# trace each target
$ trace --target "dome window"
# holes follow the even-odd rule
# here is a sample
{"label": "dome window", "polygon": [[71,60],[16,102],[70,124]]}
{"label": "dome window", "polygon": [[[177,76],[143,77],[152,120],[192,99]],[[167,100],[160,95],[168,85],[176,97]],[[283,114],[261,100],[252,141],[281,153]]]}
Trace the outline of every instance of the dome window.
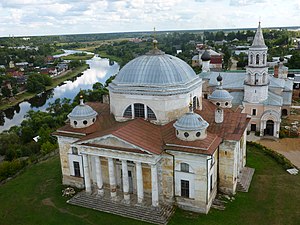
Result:
{"label": "dome window", "polygon": [[219,106],[220,106],[220,102],[217,102],[216,105]]}
{"label": "dome window", "polygon": [[77,125],[77,121],[74,121],[74,125],[76,126]]}
{"label": "dome window", "polygon": [[186,138],[189,137],[189,133],[188,132],[184,132],[184,135]]}
{"label": "dome window", "polygon": [[196,135],[196,137],[200,137],[201,136],[201,132],[197,132]]}
{"label": "dome window", "polygon": [[195,95],[193,98],[193,110],[196,110],[197,106],[198,108],[197,102],[197,98]]}
{"label": "dome window", "polygon": [[228,106],[229,103],[227,102],[225,102],[225,106]]}
{"label": "dome window", "polygon": [[155,114],[151,108],[147,106],[147,118],[150,120],[156,120],[156,118]]}
{"label": "dome window", "polygon": [[134,106],[134,116],[140,118],[145,118],[144,105],[145,104],[135,103]]}
{"label": "dome window", "polygon": [[94,117],[92,121],[95,122],[95,118]]}
{"label": "dome window", "polygon": [[88,121],[87,123],[87,120],[84,120],[83,123],[85,125],[87,125]]}
{"label": "dome window", "polygon": [[132,108],[130,104],[126,109],[123,115],[123,117],[132,118]]}
{"label": "dome window", "polygon": [[176,134],[179,135],[179,131],[177,130],[176,129]]}

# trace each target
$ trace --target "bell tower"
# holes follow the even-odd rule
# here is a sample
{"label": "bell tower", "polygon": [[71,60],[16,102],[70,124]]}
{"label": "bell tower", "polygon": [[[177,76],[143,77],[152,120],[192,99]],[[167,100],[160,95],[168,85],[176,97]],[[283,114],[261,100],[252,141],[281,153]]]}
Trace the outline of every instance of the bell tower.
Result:
{"label": "bell tower", "polygon": [[269,82],[267,60],[267,52],[268,48],[265,44],[260,22],[256,32],[252,45],[249,49],[248,56],[248,65],[246,68],[246,76],[244,90],[244,101],[251,103],[260,103],[268,98],[268,86]]}

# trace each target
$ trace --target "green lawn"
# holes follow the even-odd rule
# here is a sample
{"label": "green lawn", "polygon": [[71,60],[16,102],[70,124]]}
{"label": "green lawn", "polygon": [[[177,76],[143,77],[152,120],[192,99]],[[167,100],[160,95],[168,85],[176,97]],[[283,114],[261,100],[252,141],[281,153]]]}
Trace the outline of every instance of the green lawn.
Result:
{"label": "green lawn", "polygon": [[[252,147],[248,153],[248,165],[257,168],[251,185],[249,193],[237,193],[235,201],[227,204],[225,211],[211,210],[208,215],[201,215],[177,210],[169,224],[201,224],[210,225],[214,224],[223,225],[237,225],[242,224],[257,225],[261,224],[265,225],[284,224],[284,225],[299,224],[300,214],[300,176],[289,175],[277,164],[271,159]],[[17,177],[0,187],[0,224],[10,225],[21,224],[39,225],[42,224],[51,224],[55,225],[62,224],[66,225],[87,224],[147,224],[142,222],[92,210],[82,208],[66,204],[66,198],[61,196],[62,184],[61,186],[60,164],[57,156],[48,161],[33,166]]]}

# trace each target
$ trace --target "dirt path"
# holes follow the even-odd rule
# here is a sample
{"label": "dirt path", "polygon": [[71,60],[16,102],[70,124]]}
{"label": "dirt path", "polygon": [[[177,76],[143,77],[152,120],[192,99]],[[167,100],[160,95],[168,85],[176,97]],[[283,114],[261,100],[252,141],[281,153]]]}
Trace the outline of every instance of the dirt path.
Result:
{"label": "dirt path", "polygon": [[276,141],[269,140],[265,140],[267,139],[256,141],[259,143],[269,148],[282,154],[287,158],[296,166],[299,168],[300,168],[300,138],[283,138],[285,139],[280,139]]}

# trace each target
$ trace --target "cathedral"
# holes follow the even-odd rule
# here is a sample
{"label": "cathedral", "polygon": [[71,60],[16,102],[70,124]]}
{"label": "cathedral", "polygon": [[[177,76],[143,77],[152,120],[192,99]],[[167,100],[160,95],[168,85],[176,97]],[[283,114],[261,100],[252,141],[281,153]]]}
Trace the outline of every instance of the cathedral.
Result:
{"label": "cathedral", "polygon": [[[132,60],[122,68],[109,86],[109,104],[104,104],[99,102],[85,103],[82,98],[79,105],[75,107],[69,115],[69,122],[54,133],[58,140],[63,184],[79,188],[84,190],[68,201],[78,205],[84,206],[83,202],[98,200],[93,206],[86,206],[96,209],[103,199],[109,200],[105,204],[121,204],[116,208],[121,209],[123,206],[134,207],[141,207],[140,213],[148,208],[157,209],[176,206],[189,211],[208,213],[218,191],[232,195],[236,193],[238,183],[245,170],[246,158],[246,135],[250,120],[249,116],[240,109],[232,110],[232,102],[234,98],[224,87],[224,77],[219,75],[213,79],[216,84],[206,100],[203,96],[202,86],[204,80],[197,75],[189,65],[177,57],[166,54],[157,48],[157,40],[153,41],[153,49],[149,52]],[[266,75],[259,74],[258,81],[253,81],[252,75],[258,68],[265,70],[265,59],[261,58],[266,52],[255,45],[254,53],[259,52],[259,68],[249,67],[249,78],[245,82],[248,86],[249,91],[255,90],[261,95],[269,82]],[[245,108],[252,104],[246,101],[256,101],[255,94],[245,98]],[[99,208],[99,210],[119,214],[116,209],[112,211]],[[152,221],[150,217],[147,222],[160,223],[166,223]]]}
{"label": "cathedral", "polygon": [[232,72],[228,71],[219,73],[220,72],[211,72],[209,68],[210,58],[208,53],[202,55],[203,66],[200,75],[204,82],[203,87],[203,92],[205,98],[217,88],[218,84],[215,79],[220,75],[223,77],[223,86],[233,97],[232,104],[236,107],[241,108],[243,113],[246,113],[251,116],[251,121],[248,126],[247,130],[257,132],[261,136],[272,136],[279,139],[280,124],[282,116],[288,116],[290,113],[290,108],[292,101],[293,82],[287,78],[287,68],[280,64],[278,74],[268,74],[267,55],[267,51],[268,49],[265,43],[261,27],[259,23],[253,42],[249,49],[248,56],[248,65],[246,68],[246,72]]}

